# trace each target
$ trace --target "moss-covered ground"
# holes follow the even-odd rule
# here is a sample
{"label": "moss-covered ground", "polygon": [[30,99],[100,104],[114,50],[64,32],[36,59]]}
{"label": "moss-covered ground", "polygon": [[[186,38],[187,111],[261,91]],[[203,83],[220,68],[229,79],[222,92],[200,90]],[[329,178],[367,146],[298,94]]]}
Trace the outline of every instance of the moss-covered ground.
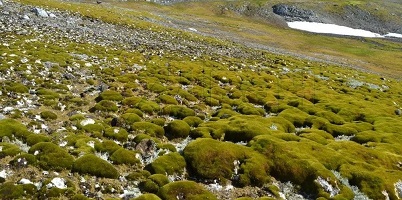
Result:
{"label": "moss-covered ground", "polygon": [[[402,94],[402,83],[398,80],[338,66],[252,50],[261,53],[258,59],[210,54],[196,55],[167,51],[162,55],[155,54],[155,50],[148,47],[130,50],[121,46],[102,46],[85,43],[76,43],[65,38],[54,38],[44,35],[17,35],[13,33],[1,33],[0,54],[0,78],[8,80],[0,84],[0,105],[6,118],[0,121],[0,166],[12,172],[0,184],[0,199],[47,198],[84,199],[101,191],[104,198],[119,198],[127,185],[138,186],[145,194],[135,199],[217,199],[205,186],[209,183],[231,184],[238,188],[255,187],[266,188],[259,196],[263,199],[276,198],[280,194],[273,180],[295,183],[298,192],[311,198],[352,199],[356,194],[334,174],[338,173],[371,199],[384,199],[384,192],[392,199],[399,199],[395,187],[402,179],[402,120],[401,116]],[[92,5],[46,1],[21,0],[20,2],[46,5],[50,8],[69,9],[87,16],[115,23],[115,17]],[[56,172],[66,180],[66,189],[41,187],[33,188],[19,182],[23,177],[35,182],[49,183]],[[131,28],[143,29],[147,26],[128,13],[123,12],[120,23]],[[188,136],[194,139],[183,151],[174,152],[173,146]],[[182,39],[203,40],[201,36],[175,32]],[[322,178],[339,191],[333,194],[319,183]],[[161,156],[147,163],[143,160],[155,152]],[[206,37],[206,42],[224,45],[228,43]],[[89,189],[81,186],[84,182],[93,184]],[[157,26],[156,32],[170,30]],[[87,55],[89,59],[81,59],[75,55]],[[65,73],[73,74],[74,79],[66,78]],[[42,171],[51,171],[50,175],[44,175]],[[26,164],[20,162],[21,157],[27,160]],[[21,58],[26,58],[29,62],[20,62]],[[98,89],[103,85],[108,85],[107,89]]]}

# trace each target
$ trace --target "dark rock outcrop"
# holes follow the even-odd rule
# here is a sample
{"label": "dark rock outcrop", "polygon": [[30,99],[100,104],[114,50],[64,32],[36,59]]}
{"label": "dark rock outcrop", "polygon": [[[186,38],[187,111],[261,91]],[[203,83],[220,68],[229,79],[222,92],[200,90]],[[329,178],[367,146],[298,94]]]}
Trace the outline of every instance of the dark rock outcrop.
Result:
{"label": "dark rock outcrop", "polygon": [[316,13],[313,12],[315,11],[310,10],[302,9],[292,5],[281,4],[277,4],[272,7],[274,13],[283,17],[288,21],[301,21],[316,22],[320,22],[320,20]]}

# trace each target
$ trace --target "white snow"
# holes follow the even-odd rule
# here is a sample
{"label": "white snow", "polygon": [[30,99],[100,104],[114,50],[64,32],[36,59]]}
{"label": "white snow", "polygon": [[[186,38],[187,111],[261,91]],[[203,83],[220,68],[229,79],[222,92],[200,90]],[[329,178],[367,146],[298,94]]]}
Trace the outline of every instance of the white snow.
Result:
{"label": "white snow", "polygon": [[289,22],[287,23],[290,28],[306,31],[316,33],[334,34],[339,35],[357,36],[359,37],[378,38],[391,37],[402,38],[402,34],[394,33],[389,33],[385,35],[383,35],[369,31],[360,29],[356,29],[344,26],[342,26],[334,24],[329,24],[313,22],[297,21],[293,22]]}
{"label": "white snow", "polygon": [[389,33],[384,36],[389,37],[393,37],[398,38],[402,38],[402,34],[394,33]]}

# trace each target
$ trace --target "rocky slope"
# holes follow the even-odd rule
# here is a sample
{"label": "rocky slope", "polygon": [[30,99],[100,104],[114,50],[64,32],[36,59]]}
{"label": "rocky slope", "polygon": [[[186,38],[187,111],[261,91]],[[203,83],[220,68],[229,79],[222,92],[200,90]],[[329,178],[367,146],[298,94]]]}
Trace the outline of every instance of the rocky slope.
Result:
{"label": "rocky slope", "polygon": [[154,26],[146,28],[128,24],[110,23],[69,11],[21,4],[13,1],[1,1],[0,30],[0,81],[0,198],[5,199],[268,199],[313,199],[317,198],[338,199],[398,199],[402,194],[401,179],[402,167],[400,127],[402,86],[399,81],[332,65],[278,55],[232,43],[177,30]]}

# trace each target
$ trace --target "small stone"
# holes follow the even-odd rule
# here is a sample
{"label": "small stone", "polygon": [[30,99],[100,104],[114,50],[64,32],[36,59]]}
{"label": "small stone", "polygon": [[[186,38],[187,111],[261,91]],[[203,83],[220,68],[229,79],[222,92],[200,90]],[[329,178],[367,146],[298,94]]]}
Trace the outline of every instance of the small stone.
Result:
{"label": "small stone", "polygon": [[75,76],[72,74],[70,73],[66,73],[63,75],[65,79],[70,80],[75,79]]}
{"label": "small stone", "polygon": [[50,13],[48,14],[50,18],[56,18],[56,15],[52,13]]}
{"label": "small stone", "polygon": [[49,17],[48,13],[44,10],[40,8],[34,8],[33,11],[37,16],[44,17]]}
{"label": "small stone", "polygon": [[26,63],[29,61],[28,59],[24,57],[24,58],[21,59],[21,63],[25,64]]}
{"label": "small stone", "polygon": [[22,19],[25,20],[29,20],[31,18],[27,15],[23,15]]}
{"label": "small stone", "polygon": [[28,179],[23,178],[18,182],[21,184],[33,184],[33,182],[32,182]]}
{"label": "small stone", "polygon": [[4,5],[2,1],[0,1],[0,6],[3,6]]}
{"label": "small stone", "polygon": [[401,116],[402,114],[402,110],[400,109],[396,109],[395,112],[396,115]]}
{"label": "small stone", "polygon": [[86,119],[85,119],[80,122],[81,127],[82,126],[85,126],[89,124],[95,124],[95,120],[94,120],[90,118]]}

